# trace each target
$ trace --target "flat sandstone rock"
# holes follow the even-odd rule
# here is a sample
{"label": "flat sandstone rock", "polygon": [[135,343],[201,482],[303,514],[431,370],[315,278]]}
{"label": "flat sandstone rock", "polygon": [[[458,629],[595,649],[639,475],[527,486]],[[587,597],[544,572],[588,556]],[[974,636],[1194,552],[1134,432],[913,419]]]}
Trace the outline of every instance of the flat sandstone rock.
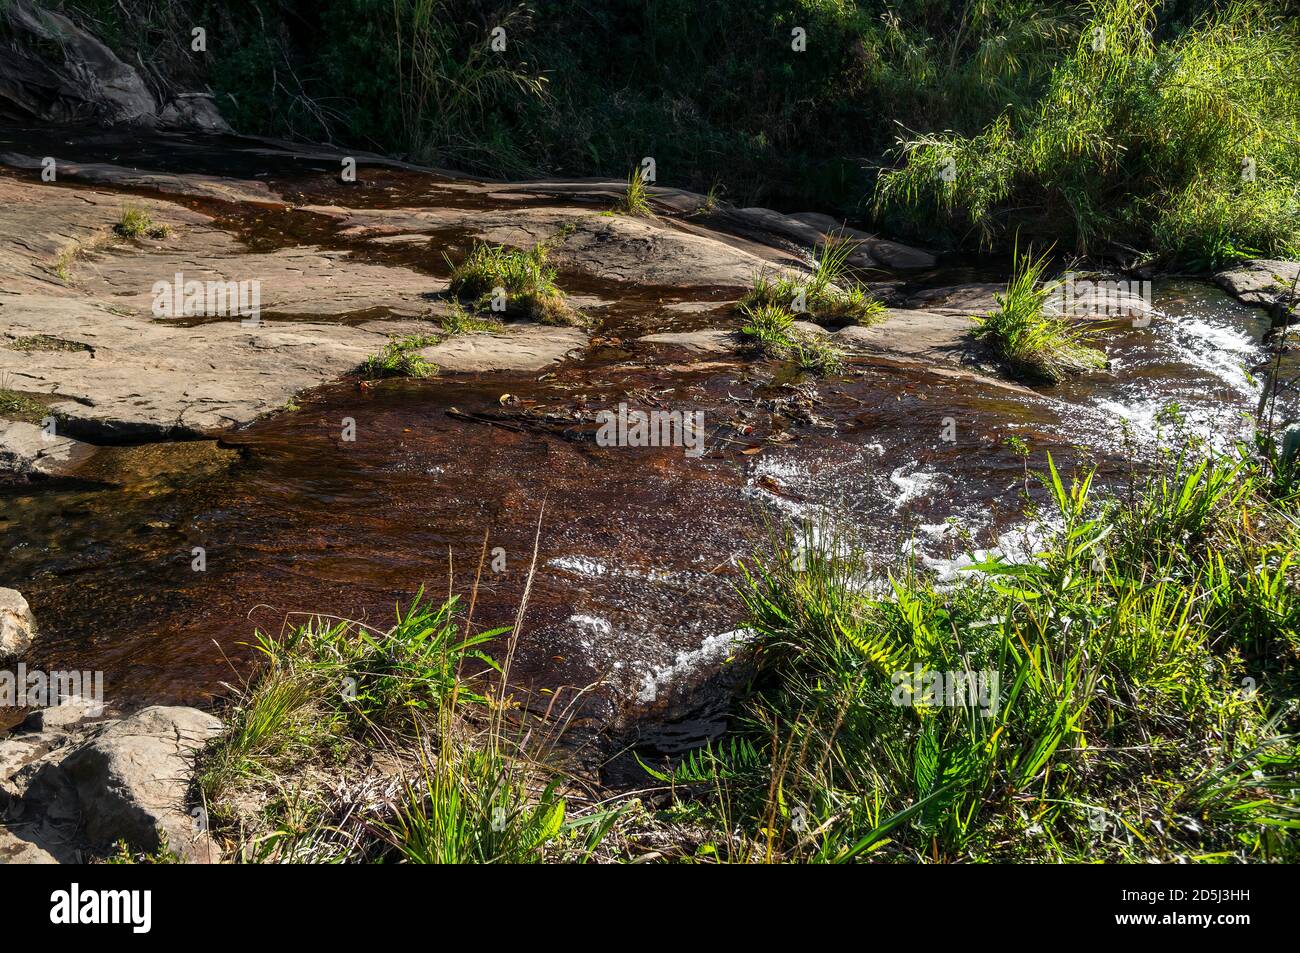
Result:
{"label": "flat sandstone rock", "polygon": [[420,354],[444,371],[469,373],[500,371],[535,372],[565,359],[571,352],[584,348],[588,340],[587,332],[574,328],[533,325],[507,325],[504,331],[462,334],[421,350]]}

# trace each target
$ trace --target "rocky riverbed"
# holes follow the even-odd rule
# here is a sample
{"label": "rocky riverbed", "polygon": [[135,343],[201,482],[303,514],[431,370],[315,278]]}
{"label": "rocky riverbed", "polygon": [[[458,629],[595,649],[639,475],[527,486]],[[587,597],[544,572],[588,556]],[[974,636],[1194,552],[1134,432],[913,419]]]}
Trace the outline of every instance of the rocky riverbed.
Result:
{"label": "rocky riverbed", "polygon": [[[1258,398],[1272,303],[1294,279],[1295,263],[1260,262],[1218,279],[1246,305],[1206,282],[1159,281],[1144,320],[1105,324],[1110,369],[1048,390],[1013,381],[968,332],[1001,286],[999,274],[855,232],[854,271],[889,308],[879,324],[821,330],[849,355],[844,372],[816,380],[739,347],[734,303],[760,271],[807,272],[816,245],[845,231],[825,215],[714,207],[700,195],[653,189],[654,218],[613,212],[624,183],[603,181],[482,182],[362,155],[355,182],[339,181],[344,155],[227,135],[127,135],[13,127],[0,133],[0,468],[4,652],[31,670],[103,672],[105,713],[36,715],[2,742],[0,780],[10,823],[0,858],[64,859],[148,829],[190,859],[204,859],[183,784],[158,787],[218,723],[200,711],[247,665],[253,629],[275,632],[315,612],[383,624],[420,589],[466,592],[480,576],[476,621],[509,625],[532,575],[514,678],[538,709],[572,709],[574,731],[596,764],[629,743],[676,751],[717,733],[745,637],[734,590],[738,562],[773,533],[834,525],[890,565],[907,553],[942,573],[968,548],[1015,545],[1024,465],[1007,440],[1015,437],[1066,466],[1086,460],[1119,475],[1155,441],[1160,408],[1173,399],[1206,435],[1229,440]],[[478,240],[524,248],[545,242],[584,327],[512,323],[494,332],[443,333],[450,268]],[[601,446],[598,414],[618,408],[703,413],[705,448]],[[187,282],[257,282],[259,314],[159,314],[157,304]],[[431,338],[418,352],[440,370],[429,379],[370,381],[359,366],[401,337]],[[114,231],[128,207],[145,212],[154,232],[129,239]]]}

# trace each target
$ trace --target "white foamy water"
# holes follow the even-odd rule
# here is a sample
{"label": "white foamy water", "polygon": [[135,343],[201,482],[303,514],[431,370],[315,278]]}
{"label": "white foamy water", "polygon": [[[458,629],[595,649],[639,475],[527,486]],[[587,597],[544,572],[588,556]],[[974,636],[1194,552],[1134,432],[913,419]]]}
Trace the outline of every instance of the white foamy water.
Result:
{"label": "white foamy water", "polygon": [[1250,378],[1246,369],[1252,359],[1260,355],[1260,348],[1246,331],[1199,318],[1169,320],[1163,325],[1174,329],[1172,343],[1180,358],[1189,364],[1209,373],[1243,396],[1256,396],[1260,386]]}
{"label": "white foamy water", "polygon": [[891,501],[894,510],[898,511],[913,500],[927,495],[939,489],[944,479],[939,473],[917,469],[915,464],[906,464],[893,470],[888,479],[899,491]]}
{"label": "white foamy water", "polygon": [[574,554],[549,559],[545,565],[570,573],[591,578],[614,577],[652,582],[685,584],[691,582],[692,574],[685,572],[673,572],[654,569],[639,569],[623,565],[611,565],[593,557]]}
{"label": "white foamy water", "polygon": [[[1265,350],[1257,340],[1260,324],[1256,315],[1226,298],[1201,291],[1172,298],[1166,311],[1157,311],[1158,320],[1150,326],[1148,341],[1137,350],[1112,352],[1110,371],[1122,380],[1106,394],[1093,395],[1075,417],[1075,430],[1091,444],[1097,446],[1097,433],[1084,433],[1097,418],[1110,434],[1119,431],[1122,422],[1141,445],[1151,446],[1160,438],[1173,437],[1172,424],[1161,420],[1162,411],[1173,401],[1179,405],[1184,427],[1216,450],[1225,451],[1250,431],[1247,415],[1256,405],[1262,384],[1251,376],[1250,367],[1262,359]],[[1184,367],[1187,371],[1159,379],[1125,378],[1139,366],[1152,363],[1173,369]]]}
{"label": "white foamy water", "polygon": [[755,635],[754,631],[746,628],[717,634],[707,637],[698,649],[679,652],[670,664],[645,672],[642,676],[637,695],[637,703],[648,704],[657,700],[660,691],[683,677],[706,666],[719,662],[727,657],[743,644],[753,639]]}
{"label": "white foamy water", "polygon": [[574,614],[569,617],[568,622],[597,636],[608,636],[612,634],[612,627],[608,620],[599,617],[583,614]]}
{"label": "white foamy water", "polygon": [[951,585],[984,573],[971,567],[993,558],[1012,564],[1025,564],[1035,562],[1037,553],[1041,552],[1050,536],[1060,528],[1059,522],[1045,520],[1020,525],[999,534],[994,545],[961,553],[952,559],[930,556],[913,538],[902,546],[902,555],[916,558],[923,566],[934,573],[936,582],[941,586]]}

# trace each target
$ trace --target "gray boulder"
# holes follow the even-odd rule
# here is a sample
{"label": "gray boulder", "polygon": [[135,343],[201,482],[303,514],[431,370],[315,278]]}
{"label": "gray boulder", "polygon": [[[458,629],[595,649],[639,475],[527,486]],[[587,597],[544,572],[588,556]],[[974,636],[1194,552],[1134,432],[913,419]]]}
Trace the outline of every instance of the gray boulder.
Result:
{"label": "gray boulder", "polygon": [[154,706],[99,726],[89,726],[85,739],[53,749],[38,762],[25,765],[5,786],[22,791],[17,797],[11,793],[6,819],[12,831],[58,857],[82,850],[103,851],[121,839],[137,850],[154,851],[164,844],[187,862],[213,862],[221,859],[203,824],[187,811],[187,797],[193,776],[193,758],[201,747],[222,729],[218,718],[192,708]]}
{"label": "gray boulder", "polygon": [[30,0],[13,0],[0,6],[0,14],[8,24],[8,34],[0,60],[0,113],[46,122],[63,123],[94,121],[108,124],[140,123],[230,132],[207,93],[173,93],[168,101],[161,105],[138,70],[118,57],[109,47],[64,14],[41,7]]}
{"label": "gray boulder", "polygon": [[1221,271],[1214,276],[1216,282],[1244,303],[1260,307],[1271,308],[1278,302],[1288,297],[1300,273],[1300,262],[1260,259],[1243,262],[1234,268]]}
{"label": "gray boulder", "polygon": [[21,115],[52,122],[102,121],[113,123],[152,120],[157,113],[154,97],[136,70],[119,59],[108,47],[62,14],[44,9],[27,0],[15,0],[7,6],[6,14],[12,35],[4,57],[0,57],[0,97]]}

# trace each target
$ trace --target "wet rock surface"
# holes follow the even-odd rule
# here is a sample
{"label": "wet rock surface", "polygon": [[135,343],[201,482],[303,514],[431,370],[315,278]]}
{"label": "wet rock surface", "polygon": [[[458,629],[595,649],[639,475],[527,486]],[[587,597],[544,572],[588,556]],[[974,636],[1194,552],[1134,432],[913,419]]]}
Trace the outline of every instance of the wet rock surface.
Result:
{"label": "wet rock surface", "polygon": [[1215,275],[1216,282],[1245,303],[1269,309],[1281,299],[1294,293],[1300,273],[1300,263],[1276,260],[1259,259],[1246,262],[1237,267],[1220,272]]}
{"label": "wet rock surface", "polygon": [[508,371],[519,372],[537,372],[563,360],[586,347],[589,335],[580,329],[529,324],[525,325],[508,325],[498,332],[477,332],[457,336],[421,350],[421,355],[445,371],[471,373]]}
{"label": "wet rock surface", "polygon": [[95,453],[94,448],[77,440],[51,432],[42,427],[25,422],[0,420],[0,468],[18,473],[46,477],[68,475]]}

